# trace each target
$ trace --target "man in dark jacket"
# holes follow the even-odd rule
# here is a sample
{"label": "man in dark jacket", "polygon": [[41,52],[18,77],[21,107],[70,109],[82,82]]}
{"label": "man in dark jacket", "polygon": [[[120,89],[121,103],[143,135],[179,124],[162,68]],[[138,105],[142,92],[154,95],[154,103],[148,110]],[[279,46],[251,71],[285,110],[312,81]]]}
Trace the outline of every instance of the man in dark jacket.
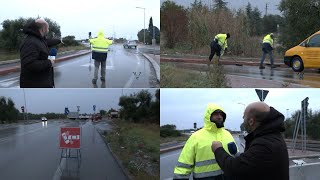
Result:
{"label": "man in dark jacket", "polygon": [[27,24],[23,29],[23,31],[27,36],[23,41],[20,47],[21,70],[20,79],[20,88],[54,88],[54,79],[53,68],[54,60],[48,60],[49,51],[49,47],[61,43],[61,40],[47,40],[45,36],[46,36],[49,31],[49,26],[47,22],[43,19],[38,19]]}
{"label": "man in dark jacket", "polygon": [[217,162],[226,175],[235,176],[239,179],[248,180],[289,180],[289,161],[287,147],[285,142],[281,134],[285,130],[284,125],[284,116],[279,112],[273,108],[262,102],[257,102],[249,105],[244,112],[244,124],[246,129],[249,134],[245,137],[246,142],[245,151],[237,157],[232,157],[221,147],[221,143],[216,141],[212,143],[212,150],[214,153]]}

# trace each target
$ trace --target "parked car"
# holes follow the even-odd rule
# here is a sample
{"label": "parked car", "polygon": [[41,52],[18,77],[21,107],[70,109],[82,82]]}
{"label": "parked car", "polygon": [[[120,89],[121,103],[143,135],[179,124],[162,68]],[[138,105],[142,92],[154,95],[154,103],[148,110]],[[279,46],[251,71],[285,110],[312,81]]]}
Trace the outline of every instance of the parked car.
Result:
{"label": "parked car", "polygon": [[290,67],[291,67],[293,71],[297,72],[301,72],[302,71],[306,68],[320,68],[320,31],[318,31],[306,39],[298,45],[290,49],[285,52],[284,63]]}
{"label": "parked car", "polygon": [[41,120],[43,121],[47,121],[47,118],[46,117],[42,117]]}
{"label": "parked car", "polygon": [[122,47],[127,48],[133,48],[133,46],[136,50],[137,46],[137,45],[136,41],[128,41],[122,45],[124,46]]}

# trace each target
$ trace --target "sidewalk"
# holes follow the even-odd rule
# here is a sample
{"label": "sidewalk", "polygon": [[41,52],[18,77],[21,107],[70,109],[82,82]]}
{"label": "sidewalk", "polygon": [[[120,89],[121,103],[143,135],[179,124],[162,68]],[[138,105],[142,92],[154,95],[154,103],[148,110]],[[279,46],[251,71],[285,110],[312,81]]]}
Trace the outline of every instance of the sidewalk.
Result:
{"label": "sidewalk", "polygon": [[[16,59],[18,60],[12,60],[0,62],[0,65],[4,65],[16,64],[9,67],[2,67],[0,66],[0,76],[2,75],[6,75],[10,73],[17,72],[19,72],[21,68],[20,65],[20,59]],[[77,51],[75,52],[77,53],[72,53],[76,51],[69,51],[60,54],[56,60],[55,59],[55,63],[60,62],[61,62],[72,59],[73,58],[88,54],[92,51],[89,50],[79,50],[81,51]],[[72,55],[67,55],[70,54]]]}

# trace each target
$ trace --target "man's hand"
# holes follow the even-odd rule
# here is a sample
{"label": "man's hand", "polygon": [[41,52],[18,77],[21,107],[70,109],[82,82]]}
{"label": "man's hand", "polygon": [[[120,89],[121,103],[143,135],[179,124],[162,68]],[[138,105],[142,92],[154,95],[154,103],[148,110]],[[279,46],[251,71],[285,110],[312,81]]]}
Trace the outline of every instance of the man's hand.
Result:
{"label": "man's hand", "polygon": [[50,60],[53,68],[54,65],[54,60]]}
{"label": "man's hand", "polygon": [[212,147],[212,152],[214,153],[216,149],[219,149],[217,148],[222,147],[222,143],[218,141],[213,141],[212,144],[211,149]]}

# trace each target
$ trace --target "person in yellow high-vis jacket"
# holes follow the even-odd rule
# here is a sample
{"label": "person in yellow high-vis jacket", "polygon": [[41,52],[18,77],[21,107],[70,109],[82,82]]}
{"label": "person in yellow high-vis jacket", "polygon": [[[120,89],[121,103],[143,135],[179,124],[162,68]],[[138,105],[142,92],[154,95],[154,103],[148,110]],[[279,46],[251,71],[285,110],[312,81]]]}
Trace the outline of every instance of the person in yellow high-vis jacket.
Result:
{"label": "person in yellow high-vis jacket", "polygon": [[98,74],[100,63],[101,65],[101,81],[105,82],[106,67],[106,63],[109,45],[110,45],[114,42],[112,40],[106,39],[104,37],[104,33],[101,29],[98,33],[98,34],[97,38],[91,39],[89,39],[89,41],[92,45],[91,49],[92,51],[92,59],[96,60],[95,61],[95,68],[94,77],[92,81],[93,84],[96,84],[98,78]]}
{"label": "person in yellow high-vis jacket", "polygon": [[276,68],[276,66],[274,64],[273,55],[272,51],[273,51],[274,38],[274,34],[272,33],[271,33],[267,35],[263,38],[263,48],[262,46],[263,55],[260,61],[260,64],[259,69],[265,69],[265,66],[264,68],[263,63],[265,59],[266,54],[269,54],[270,58],[271,68]]}
{"label": "person in yellow high-vis jacket", "polygon": [[215,54],[220,57],[221,56],[223,55],[225,51],[227,51],[228,46],[227,43],[227,39],[231,38],[229,33],[225,34],[217,34],[214,39],[210,44],[211,52],[209,58],[210,62]]}
{"label": "person in yellow high-vis jacket", "polygon": [[222,108],[218,105],[211,103],[207,105],[204,116],[204,127],[196,132],[192,134],[185,144],[183,149],[179,157],[177,164],[174,169],[174,179],[189,179],[190,174],[193,173],[193,179],[211,179],[220,180],[226,179],[223,172],[217,163],[214,155],[211,148],[212,141],[218,141],[222,142],[223,148],[230,154],[228,147],[229,147],[230,143],[235,147],[236,151],[238,151],[233,137],[228,131],[224,129],[224,123],[226,119],[226,114]]}

